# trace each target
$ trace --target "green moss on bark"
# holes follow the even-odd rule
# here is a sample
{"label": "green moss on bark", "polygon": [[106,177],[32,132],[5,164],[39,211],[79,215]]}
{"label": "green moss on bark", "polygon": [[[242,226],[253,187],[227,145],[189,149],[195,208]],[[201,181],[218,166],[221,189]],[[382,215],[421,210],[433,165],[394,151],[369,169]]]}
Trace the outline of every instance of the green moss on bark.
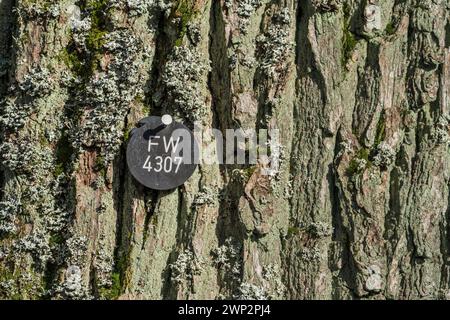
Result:
{"label": "green moss on bark", "polygon": [[178,0],[173,7],[173,9],[171,14],[171,18],[174,19],[174,18],[179,20],[178,25],[178,34],[177,38],[175,42],[175,46],[181,46],[184,37],[187,31],[188,25],[192,20],[198,12],[197,4],[197,0]]}
{"label": "green moss on bark", "polygon": [[357,44],[357,38],[351,30],[351,8],[346,2],[343,8],[343,17],[344,21],[343,26],[342,52],[341,64],[345,68],[347,63],[351,56]]}
{"label": "green moss on bark", "polygon": [[376,133],[374,143],[374,148],[375,148],[384,140],[386,135],[385,130],[385,122],[384,115],[381,115],[377,125]]}
{"label": "green moss on bark", "polygon": [[348,176],[353,176],[362,172],[371,166],[371,162],[369,159],[370,154],[370,150],[366,148],[360,148],[354,157],[350,162],[346,172]]}

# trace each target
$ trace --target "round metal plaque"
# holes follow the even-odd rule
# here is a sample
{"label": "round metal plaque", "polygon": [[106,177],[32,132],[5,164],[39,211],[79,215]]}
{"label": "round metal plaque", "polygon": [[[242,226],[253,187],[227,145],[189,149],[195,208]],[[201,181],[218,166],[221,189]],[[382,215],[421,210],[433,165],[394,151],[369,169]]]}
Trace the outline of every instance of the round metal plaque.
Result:
{"label": "round metal plaque", "polygon": [[142,119],[139,123],[139,127],[132,130],[130,140],[127,147],[127,162],[129,170],[135,179],[140,183],[149,188],[157,190],[167,190],[175,188],[183,184],[193,173],[197,166],[194,155],[198,153],[198,146],[191,131],[181,123],[173,122],[169,114],[162,117],[153,116]]}

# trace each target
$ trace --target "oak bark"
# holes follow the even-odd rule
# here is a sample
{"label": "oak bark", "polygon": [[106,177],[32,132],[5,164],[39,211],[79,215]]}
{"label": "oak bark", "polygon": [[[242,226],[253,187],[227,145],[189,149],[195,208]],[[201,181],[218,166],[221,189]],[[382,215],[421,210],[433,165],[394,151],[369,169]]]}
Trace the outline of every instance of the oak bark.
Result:
{"label": "oak bark", "polygon": [[[442,299],[450,298],[449,204],[450,144],[450,1],[444,0],[78,0],[0,0],[0,161],[0,297],[4,299]],[[191,126],[197,121],[207,128],[279,129],[282,148],[280,170],[271,176],[261,174],[261,165],[200,165],[192,177],[176,190],[158,192],[141,187],[129,174],[124,157],[130,130],[145,116],[167,113]]]}

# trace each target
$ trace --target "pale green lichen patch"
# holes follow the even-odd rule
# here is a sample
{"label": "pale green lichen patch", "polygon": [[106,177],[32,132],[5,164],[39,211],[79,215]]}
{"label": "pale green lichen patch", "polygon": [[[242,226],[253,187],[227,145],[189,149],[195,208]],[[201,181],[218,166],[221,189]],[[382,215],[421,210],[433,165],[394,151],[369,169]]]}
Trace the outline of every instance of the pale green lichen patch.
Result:
{"label": "pale green lichen patch", "polygon": [[18,221],[22,211],[22,205],[20,199],[10,196],[12,197],[6,198],[0,202],[0,238],[16,233]]}
{"label": "pale green lichen patch", "polygon": [[239,17],[239,28],[242,33],[245,34],[247,33],[249,25],[251,22],[251,18],[254,13],[263,5],[264,1],[262,0],[238,0],[233,5],[231,1],[227,1],[226,5],[229,10],[233,10],[235,14]]}
{"label": "pale green lichen patch", "polygon": [[[162,76],[162,80],[168,96],[170,100],[174,104],[173,108],[183,117],[192,123],[202,118],[205,112],[201,95],[201,88],[203,77],[209,69],[203,62],[199,52],[186,46],[175,47],[173,51],[169,56],[168,61],[164,68],[164,72]],[[159,99],[156,95],[154,98]]]}
{"label": "pale green lichen patch", "polygon": [[222,270],[224,276],[228,278],[233,281],[239,280],[241,276],[242,270],[242,265],[241,256],[242,246],[237,243],[231,238],[227,238],[222,246],[219,247],[212,250],[211,254],[213,258],[213,261],[220,270]]}
{"label": "pale green lichen patch", "polygon": [[41,21],[47,19],[55,19],[59,17],[61,13],[61,7],[59,1],[51,0],[25,0],[19,2],[18,10],[18,14],[23,18]]}
{"label": "pale green lichen patch", "polygon": [[238,290],[238,294],[234,297],[238,300],[267,300],[268,298],[264,288],[250,283],[242,283]]}
{"label": "pale green lichen patch", "polygon": [[181,252],[180,252],[175,262],[169,265],[171,272],[171,279],[175,284],[179,284],[185,281],[191,281],[194,275],[197,275],[201,273],[203,269],[204,262],[202,258],[196,255],[193,251],[187,249]]}
{"label": "pale green lichen patch", "polygon": [[271,78],[275,78],[284,70],[280,70],[280,64],[283,63],[288,56],[293,51],[294,43],[291,41],[289,29],[291,21],[290,11],[285,7],[277,14],[272,17],[273,22],[265,33],[258,36],[256,40],[257,48],[257,57],[259,61],[259,67],[265,76]]}
{"label": "pale green lichen patch", "polygon": [[141,49],[138,39],[126,30],[117,30],[103,36],[102,49],[115,57],[108,67],[108,72],[98,72],[96,77],[90,78],[85,84],[84,101],[87,105],[85,119],[78,132],[72,133],[74,149],[81,150],[86,147],[96,147],[100,149],[100,158],[103,163],[100,167],[105,166],[112,161],[115,155],[120,149],[124,131],[122,125],[131,103],[141,92],[137,86],[139,80],[138,71],[139,67],[135,60]]}

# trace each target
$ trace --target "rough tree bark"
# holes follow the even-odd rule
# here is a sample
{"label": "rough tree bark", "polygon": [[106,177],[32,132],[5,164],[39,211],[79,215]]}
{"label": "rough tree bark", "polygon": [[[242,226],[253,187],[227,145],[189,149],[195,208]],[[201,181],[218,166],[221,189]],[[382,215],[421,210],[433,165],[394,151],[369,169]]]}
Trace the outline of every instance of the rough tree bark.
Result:
{"label": "rough tree bark", "polygon": [[[450,50],[450,2],[445,0],[189,0],[0,0],[1,187],[0,216],[0,297],[22,299],[55,298],[187,299],[254,298],[283,299],[383,299],[450,298],[449,196]],[[283,155],[280,170],[273,176],[262,176],[260,166],[202,165],[181,188],[160,193],[137,185],[127,170],[124,154],[129,132],[141,117],[168,113],[190,125],[199,120],[205,128],[280,128]]]}

